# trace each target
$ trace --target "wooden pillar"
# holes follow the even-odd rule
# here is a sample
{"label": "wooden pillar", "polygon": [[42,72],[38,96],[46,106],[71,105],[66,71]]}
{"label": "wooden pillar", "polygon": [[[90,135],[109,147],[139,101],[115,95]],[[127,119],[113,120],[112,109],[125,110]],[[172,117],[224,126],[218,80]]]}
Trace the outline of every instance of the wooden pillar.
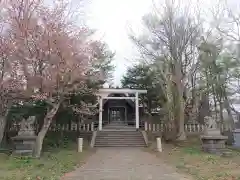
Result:
{"label": "wooden pillar", "polygon": [[100,96],[99,101],[99,127],[98,125],[100,132],[102,129],[102,113],[103,109],[102,111],[103,107],[102,108],[103,104],[102,99]]}
{"label": "wooden pillar", "polygon": [[136,92],[135,97],[135,110],[136,124],[136,129],[139,129],[139,101],[138,92]]}

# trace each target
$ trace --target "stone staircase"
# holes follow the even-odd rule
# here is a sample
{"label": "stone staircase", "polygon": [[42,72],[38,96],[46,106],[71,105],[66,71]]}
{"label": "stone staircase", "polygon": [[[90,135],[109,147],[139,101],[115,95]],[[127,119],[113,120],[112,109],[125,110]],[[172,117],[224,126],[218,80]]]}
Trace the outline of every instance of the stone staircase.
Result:
{"label": "stone staircase", "polygon": [[104,127],[105,128],[101,131],[98,131],[97,134],[95,141],[95,147],[146,147],[146,145],[142,134],[140,131],[136,131],[135,127],[128,126],[124,124],[114,122],[110,124]]}
{"label": "stone staircase", "polygon": [[133,126],[129,126],[126,124],[122,122],[113,122],[103,127],[103,131],[136,131],[136,128]]}

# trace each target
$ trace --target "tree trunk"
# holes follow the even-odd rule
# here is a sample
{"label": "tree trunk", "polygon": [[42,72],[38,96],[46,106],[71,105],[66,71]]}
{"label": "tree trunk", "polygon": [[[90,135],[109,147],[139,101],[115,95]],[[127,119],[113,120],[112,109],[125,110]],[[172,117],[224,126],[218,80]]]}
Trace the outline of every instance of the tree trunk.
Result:
{"label": "tree trunk", "polygon": [[231,109],[228,98],[227,97],[226,95],[224,98],[224,106],[227,111],[228,115],[228,121],[230,121],[231,127],[231,129],[227,129],[229,130],[223,132],[223,136],[224,135],[228,136],[227,144],[230,145],[231,145],[235,142],[234,141],[233,131],[231,130],[235,129],[235,125],[231,110]]}
{"label": "tree trunk", "polygon": [[39,158],[41,154],[43,142],[45,136],[52,122],[53,118],[57,112],[61,103],[60,101],[59,103],[54,105],[54,106],[46,115],[44,119],[44,122],[40,131],[37,136],[35,146],[34,152],[33,156]]}
{"label": "tree trunk", "polygon": [[1,145],[4,135],[5,129],[7,122],[6,124],[7,120],[6,117],[0,117],[0,145]]}
{"label": "tree trunk", "polygon": [[179,105],[179,124],[178,131],[177,140],[182,141],[186,140],[185,127],[184,129],[185,119],[185,110],[184,106],[185,106],[184,100],[182,96],[179,96],[179,103],[178,101]]}
{"label": "tree trunk", "polygon": [[218,119],[217,104],[216,96],[213,94],[214,107],[215,111],[215,119]]}
{"label": "tree trunk", "polygon": [[81,136],[80,135],[80,117],[78,115],[77,120],[77,137]]}
{"label": "tree trunk", "polygon": [[[174,112],[174,108],[173,91],[172,93],[173,85],[171,79],[168,77],[166,84],[166,93],[167,105],[166,109],[167,113],[167,120],[164,124],[164,130],[163,137],[165,140],[166,141],[175,141],[177,136],[177,127],[175,121]],[[169,131],[169,125],[173,126],[172,127],[172,131]]]}
{"label": "tree trunk", "polygon": [[223,104],[220,100],[219,102],[219,106],[220,110],[219,115],[220,113],[220,124],[224,124],[223,112],[224,108],[223,109]]}
{"label": "tree trunk", "polygon": [[198,109],[199,114],[198,115],[197,121],[201,124],[204,124],[204,117],[206,116],[210,116],[210,111],[209,98],[208,94],[204,94],[206,93],[202,94]]}
{"label": "tree trunk", "polygon": [[43,130],[41,130],[38,134],[37,138],[36,139],[35,147],[34,148],[34,152],[33,156],[37,158],[39,158],[41,154],[42,148],[43,140],[45,136],[47,131],[46,132]]}
{"label": "tree trunk", "polygon": [[184,97],[184,87],[180,78],[181,76],[179,75],[180,77],[176,77],[177,96],[177,100],[176,104],[177,102],[178,111],[179,115],[178,113],[178,120],[177,118],[178,124],[178,129],[177,140],[182,141],[186,140],[185,127],[184,129],[185,119],[185,101],[183,95]]}
{"label": "tree trunk", "polygon": [[235,123],[233,118],[231,109],[228,98],[225,96],[224,103],[224,107],[226,108],[228,115],[229,120],[228,118],[229,122],[230,121],[231,126],[231,130],[235,129]]}

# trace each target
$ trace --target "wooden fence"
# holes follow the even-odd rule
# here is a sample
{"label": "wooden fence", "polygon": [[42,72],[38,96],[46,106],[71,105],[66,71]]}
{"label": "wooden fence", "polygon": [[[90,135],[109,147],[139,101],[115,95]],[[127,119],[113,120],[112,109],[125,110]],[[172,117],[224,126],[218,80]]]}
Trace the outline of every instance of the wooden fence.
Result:
{"label": "wooden fence", "polygon": [[[49,129],[49,131],[76,131],[78,130],[82,132],[82,131],[86,132],[90,132],[96,130],[97,130],[97,126],[96,128],[94,122],[91,123],[80,124],[78,126],[77,123],[71,123],[70,125],[68,124],[52,124]],[[11,126],[10,131],[18,131],[20,127],[20,126],[21,125],[16,123]],[[34,126],[35,131],[37,128],[38,130],[38,126]]]}
{"label": "wooden fence", "polygon": [[[53,124],[49,129],[49,131],[74,131],[89,132],[94,131],[98,129],[97,124],[93,122],[89,123],[81,124],[77,125],[77,123],[65,124]],[[164,128],[164,124],[162,123],[154,123],[144,122],[144,124],[142,124],[142,129],[146,130],[144,131],[155,132],[163,132]],[[184,126],[185,128],[185,132],[190,133],[202,133],[204,130],[204,125],[198,124],[185,124]],[[10,131],[18,131],[20,126],[20,125],[15,123],[11,126]],[[231,127],[232,126],[224,124],[226,125],[221,125],[220,128],[222,131],[231,130]],[[165,125],[165,129],[166,127],[168,131],[171,131],[173,128],[174,127],[170,124],[166,125],[168,126]],[[36,127],[35,125],[34,129],[38,129],[37,125]]]}
{"label": "wooden fence", "polygon": [[[145,131],[156,132],[163,132],[165,125],[165,128],[169,131],[171,131],[173,128],[172,124],[168,124],[167,126],[162,123],[154,123],[144,122],[144,129]],[[205,129],[205,125],[199,124],[184,124],[185,132],[190,133],[203,133],[204,129]],[[231,130],[231,126],[227,124],[222,124],[218,126],[220,127],[221,131],[224,131]]]}

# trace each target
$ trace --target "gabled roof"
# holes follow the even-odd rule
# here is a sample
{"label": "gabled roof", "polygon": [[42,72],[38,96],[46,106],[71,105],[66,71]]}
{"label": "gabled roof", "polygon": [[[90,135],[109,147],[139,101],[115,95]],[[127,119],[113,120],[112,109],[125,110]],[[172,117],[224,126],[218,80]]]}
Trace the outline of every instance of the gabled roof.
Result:
{"label": "gabled roof", "polygon": [[[135,106],[134,102],[130,99],[124,99],[130,106],[134,107]],[[126,93],[122,93],[120,94],[119,92],[118,95],[120,95],[122,97],[127,97],[127,94]],[[118,93],[110,93],[112,94],[107,95],[111,97],[112,96],[117,94]],[[103,106],[108,100],[110,99],[105,99],[103,103]]]}

